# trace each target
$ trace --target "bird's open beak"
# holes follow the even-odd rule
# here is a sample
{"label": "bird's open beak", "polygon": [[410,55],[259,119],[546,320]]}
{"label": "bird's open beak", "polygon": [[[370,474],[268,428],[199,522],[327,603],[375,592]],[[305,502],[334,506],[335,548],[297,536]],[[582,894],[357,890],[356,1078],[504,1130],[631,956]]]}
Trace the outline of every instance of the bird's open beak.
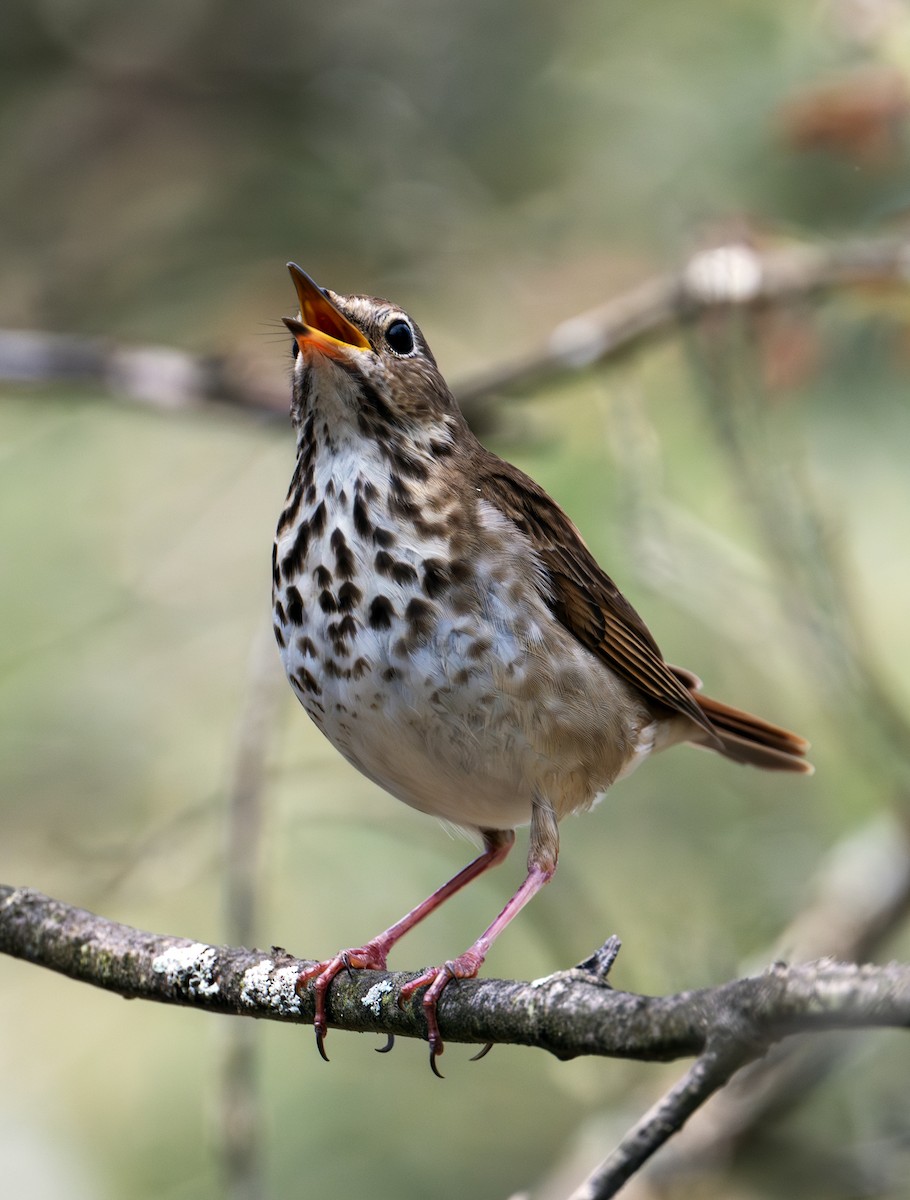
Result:
{"label": "bird's open beak", "polygon": [[369,341],[340,311],[306,273],[292,261],[287,265],[296,289],[300,310],[300,319],[284,318],[284,322],[297,341],[301,351],[311,347],[330,357],[340,357],[340,351],[349,349],[368,350],[372,349]]}

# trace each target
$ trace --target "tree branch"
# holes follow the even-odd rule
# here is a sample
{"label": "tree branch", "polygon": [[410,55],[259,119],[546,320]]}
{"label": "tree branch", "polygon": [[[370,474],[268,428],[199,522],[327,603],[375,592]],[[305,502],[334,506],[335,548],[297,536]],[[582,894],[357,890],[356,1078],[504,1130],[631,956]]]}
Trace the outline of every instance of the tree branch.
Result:
{"label": "tree branch", "polygon": [[623,1139],[621,1143],[572,1195],[569,1200],[609,1200],[636,1171],[674,1134],[680,1130],[688,1118],[708,1099],[727,1083],[743,1061],[731,1048],[708,1051],[699,1057],[684,1077],[642,1117]]}
{"label": "tree branch", "polygon": [[[450,1042],[521,1044],[545,1049],[562,1059],[591,1055],[663,1061],[735,1047],[737,1066],[761,1056],[769,1045],[795,1032],[875,1026],[904,1026],[910,1023],[910,966],[860,966],[823,961],[795,966],[775,964],[765,973],[706,989],[653,998],[614,990],[605,982],[597,956],[581,967],[528,983],[487,979],[463,981],[444,992],[439,1013],[446,1037]],[[297,974],[310,964],[275,946],[267,952],[213,945],[145,932],[105,919],[24,888],[0,887],[0,951],[127,997],[296,1023],[311,1023],[314,1009],[310,992],[296,994]],[[425,1028],[419,999],[400,1008],[395,999],[408,974],[359,971],[332,983],[328,1017],[334,1028],[424,1038]]]}
{"label": "tree branch", "polygon": [[679,270],[654,277],[556,326],[539,353],[498,365],[463,382],[455,390],[461,404],[473,407],[480,401],[499,394],[536,390],[571,372],[605,362],[675,330],[704,313],[740,306],[785,303],[799,297],[871,285],[907,288],[910,244],[906,238],[885,237],[853,240],[825,245],[793,244],[762,251],[743,241],[699,251]]}

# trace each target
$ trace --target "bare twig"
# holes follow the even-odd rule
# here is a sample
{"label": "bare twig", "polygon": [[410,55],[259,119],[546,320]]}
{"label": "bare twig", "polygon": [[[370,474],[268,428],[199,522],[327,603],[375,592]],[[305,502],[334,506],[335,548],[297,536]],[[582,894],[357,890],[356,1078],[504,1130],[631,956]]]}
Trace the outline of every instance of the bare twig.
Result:
{"label": "bare twig", "polygon": [[696,253],[680,271],[659,276],[557,326],[540,353],[494,367],[455,389],[460,401],[471,404],[497,394],[532,391],[574,371],[602,363],[676,329],[705,312],[734,307],[785,302],[801,296],[869,285],[906,287],[910,273],[910,241],[903,238],[859,239],[825,246],[798,244],[762,251],[740,242]]}
{"label": "bare twig", "polygon": [[569,1200],[609,1200],[685,1123],[707,1099],[724,1086],[742,1062],[742,1053],[730,1053],[719,1047],[700,1056],[682,1079],[652,1107],[623,1139],[621,1143],[572,1195]]}
{"label": "bare twig", "polygon": [[[809,903],[777,941],[782,950],[798,959],[811,958],[827,952],[851,962],[871,954],[904,921],[910,902],[910,848],[899,827],[884,817],[840,842],[828,855],[818,874]],[[841,1040],[798,1038],[774,1046],[766,1056],[747,1065],[695,1114],[660,1165],[661,1178],[708,1168],[720,1162],[726,1163],[735,1150],[767,1121],[797,1106],[842,1063],[845,1047]],[[646,1172],[637,1179],[643,1197],[651,1195]],[[633,1183],[630,1199],[640,1191]]]}
{"label": "bare twig", "polygon": [[[236,733],[234,763],[228,792],[225,891],[227,937],[234,944],[252,945],[255,940],[259,916],[260,864],[265,768],[279,702],[286,688],[278,665],[272,630],[268,624],[253,639],[245,701]],[[263,1178],[255,1029],[247,1022],[234,1022],[228,1026],[223,1066],[220,1123],[220,1154],[228,1196],[235,1200],[262,1200],[266,1193]]]}
{"label": "bare twig", "polygon": [[[686,1076],[658,1101],[570,1200],[607,1200],[692,1116],[678,1141],[673,1144],[669,1163],[661,1162],[661,1177],[691,1172],[696,1165],[728,1156],[736,1143],[769,1116],[799,1103],[810,1089],[818,1086],[842,1060],[842,1043],[804,1037],[773,1046],[769,1054],[744,1060],[725,1046],[716,1046],[698,1059]],[[868,952],[903,921],[910,903],[910,850],[893,823],[881,819],[859,834],[854,834],[831,853],[819,875],[811,902],[779,940],[779,944],[799,958],[831,952],[851,961]]]}
{"label": "bare twig", "polygon": [[102,338],[89,338],[30,330],[0,330],[0,378],[6,382],[39,385],[53,384],[92,385],[140,405],[169,410],[199,408],[208,404],[233,405],[267,416],[288,419],[288,386],[278,370],[269,375],[240,357],[225,355],[202,356],[164,345],[123,346]]}

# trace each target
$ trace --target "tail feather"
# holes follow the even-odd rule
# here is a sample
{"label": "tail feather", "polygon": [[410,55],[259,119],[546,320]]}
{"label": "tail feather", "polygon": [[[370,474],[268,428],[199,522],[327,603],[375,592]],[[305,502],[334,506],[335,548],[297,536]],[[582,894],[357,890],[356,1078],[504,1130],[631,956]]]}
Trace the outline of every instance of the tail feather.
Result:
{"label": "tail feather", "polygon": [[815,770],[805,757],[810,744],[800,736],[735,708],[693,691],[693,697],[708,719],[716,734],[716,741],[705,736],[701,744],[718,752],[735,761],[771,770],[783,770],[809,774]]}

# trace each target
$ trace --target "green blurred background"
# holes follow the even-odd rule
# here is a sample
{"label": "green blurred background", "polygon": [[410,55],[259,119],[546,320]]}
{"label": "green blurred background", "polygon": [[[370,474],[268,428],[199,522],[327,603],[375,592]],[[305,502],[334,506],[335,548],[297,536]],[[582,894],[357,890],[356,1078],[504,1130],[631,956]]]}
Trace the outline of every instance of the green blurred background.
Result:
{"label": "green blurred background", "polygon": [[[416,315],[450,381],[538,350],[554,324],[729,236],[764,245],[901,231],[908,199],[910,8],[895,1],[562,3],[545,0],[364,0],[328,5],[305,0],[9,0],[0,13],[0,325],[232,355],[243,375],[281,389],[291,359],[279,317],[294,310],[288,257],[333,289],[389,295]],[[615,931],[625,940],[615,984],[655,993],[720,982],[769,957],[827,850],[906,793],[905,770],[854,667],[857,644],[898,713],[907,714],[910,310],[899,295],[846,294],[688,333],[600,371],[490,409],[486,440],[540,480],[574,516],[595,551],[646,618],[669,659],[696,669],[712,693],[797,729],[813,741],[814,779],[770,778],[685,749],[650,763],[588,817],[565,823],[560,874],[489,955],[487,974],[528,979],[575,963]],[[93,389],[3,387],[0,410],[0,876],[141,927],[216,942],[225,940],[225,810],[252,670],[269,616],[269,553],[294,454],[289,427],[234,411],[154,412]],[[308,1029],[254,1025],[266,1194],[498,1198],[593,1165],[681,1067],[577,1061],[499,1047],[479,1065],[452,1045],[439,1084],[415,1042],[377,1059],[372,1038],[331,1033],[329,1067],[318,1059]],[[0,961],[0,1194],[84,1198],[221,1197],[222,1073],[233,1021],[120,1000],[17,962]],[[376,933],[468,860],[470,845],[394,802],[340,761],[280,683],[269,731],[256,943],[322,956]],[[908,1133],[906,1040],[882,1033],[855,1040],[848,1067],[812,1096],[720,1188],[728,1195],[864,1195],[900,1196]],[[459,952],[490,919],[522,875],[523,842],[511,862],[460,897],[395,951],[394,966],[413,969]]]}

